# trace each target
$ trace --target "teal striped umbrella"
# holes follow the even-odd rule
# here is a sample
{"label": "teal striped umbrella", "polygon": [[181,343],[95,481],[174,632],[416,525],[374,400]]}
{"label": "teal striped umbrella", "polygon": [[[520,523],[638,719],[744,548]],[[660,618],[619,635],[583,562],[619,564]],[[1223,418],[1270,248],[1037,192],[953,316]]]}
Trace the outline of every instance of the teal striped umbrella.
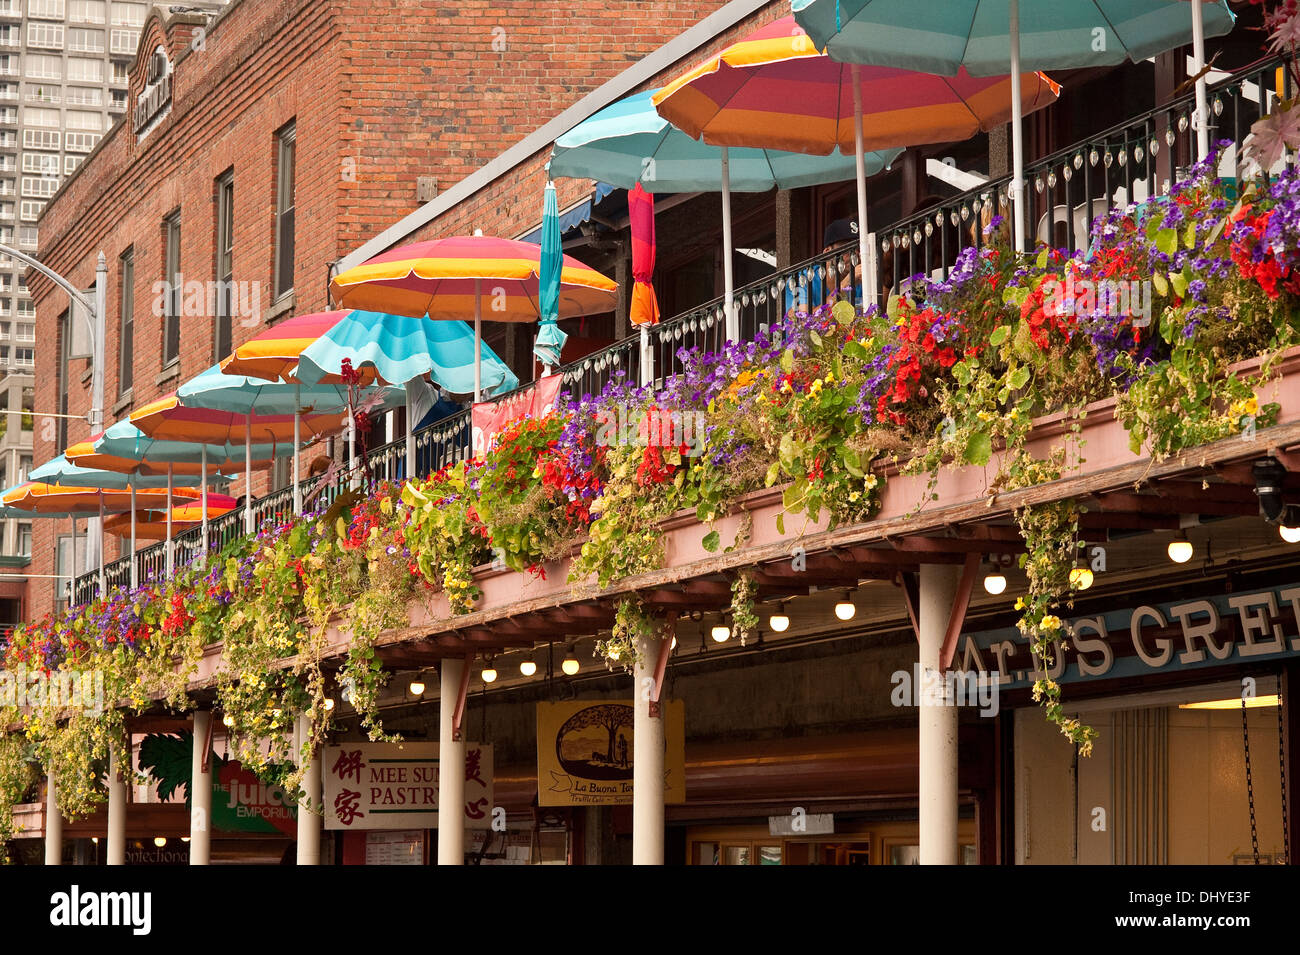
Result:
{"label": "teal striped umbrella", "polygon": [[[1021,71],[1083,68],[1139,61],[1192,41],[1197,71],[1204,65],[1204,36],[1221,36],[1231,31],[1235,17],[1222,0],[853,0],[791,0],[794,17],[818,47],[843,62],[896,67],[954,76],[963,66],[972,76],[1013,75],[1013,193],[1016,248],[1024,251],[1025,227],[1022,196],[1024,169],[1019,80]],[[1202,159],[1208,152],[1206,88],[1203,76],[1197,83],[1198,151]]]}

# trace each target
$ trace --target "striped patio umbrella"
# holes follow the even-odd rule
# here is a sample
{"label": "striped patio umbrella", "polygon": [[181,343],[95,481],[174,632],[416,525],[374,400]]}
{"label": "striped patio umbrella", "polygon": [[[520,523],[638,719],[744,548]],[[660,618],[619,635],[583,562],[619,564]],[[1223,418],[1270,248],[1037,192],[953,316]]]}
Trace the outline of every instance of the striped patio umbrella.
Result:
{"label": "striped patio umbrella", "polygon": [[[474,234],[415,243],[385,252],[333,278],[330,292],[336,306],[438,319],[459,319],[474,315],[475,367],[475,401],[481,400],[481,325],[485,294],[492,321],[535,322],[540,318],[540,245]],[[563,257],[558,308],[559,317],[566,318],[613,311],[618,284],[571,257]]]}
{"label": "striped patio umbrella", "polygon": [[[739,335],[734,305],[734,291],[731,192],[764,192],[774,187],[784,189],[851,180],[855,174],[855,158],[837,151],[825,157],[767,149],[713,146],[693,138],[672,125],[654,108],[653,97],[659,91],[644,91],[610,104],[557,139],[551,155],[551,172],[555,177],[590,178],[632,190],[639,182],[649,193],[720,191],[722,200],[724,295],[728,339],[735,340]],[[903,150],[899,149],[870,153],[863,159],[867,176],[885,169]]]}
{"label": "striped patio umbrella", "polygon": [[[1021,71],[1084,68],[1140,61],[1192,40],[1195,72],[1204,70],[1204,37],[1229,33],[1235,20],[1225,1],[1189,0],[792,0],[793,15],[815,44],[839,61],[926,71],[952,76],[963,68],[976,77],[1011,73],[1013,179],[1011,188],[1016,247],[1023,252],[1025,243],[1023,196],[1024,169],[1020,80]],[[1197,81],[1198,149],[1201,159],[1209,151],[1205,78]]]}
{"label": "striped patio umbrella", "polygon": [[[129,534],[151,540],[161,541],[169,538],[172,532],[182,532],[200,524],[202,520],[202,505],[190,503],[159,511],[147,510],[117,515],[106,520],[104,527],[107,532],[123,537]],[[210,494],[208,503],[209,517],[218,517],[235,510],[238,501],[226,495]]]}
{"label": "striped patio umbrella", "polygon": [[[668,84],[652,98],[660,114],[688,134],[718,146],[753,146],[826,156],[835,149],[861,157],[866,151],[964,140],[1005,124],[1012,117],[1012,76],[974,78],[963,69],[951,78],[890,67],[868,67],[841,63],[820,52],[791,15],[763,27]],[[857,163],[859,256],[863,266],[863,302],[872,301],[876,287],[868,234],[865,160]],[[1030,72],[1019,77],[1019,102],[1022,112],[1032,112],[1055,101],[1059,88],[1043,74]]]}
{"label": "striped patio umbrella", "polygon": [[233,353],[222,360],[220,366],[224,374],[291,383],[295,381],[293,374],[301,351],[328,331],[347,314],[347,310],[329,311],[297,315],[277,323],[264,332],[236,347]]}

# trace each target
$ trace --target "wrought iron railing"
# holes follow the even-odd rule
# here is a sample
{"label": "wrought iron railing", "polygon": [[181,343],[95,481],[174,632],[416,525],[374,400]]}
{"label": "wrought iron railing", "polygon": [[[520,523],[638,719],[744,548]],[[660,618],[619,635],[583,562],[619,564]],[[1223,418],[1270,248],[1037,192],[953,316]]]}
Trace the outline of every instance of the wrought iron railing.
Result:
{"label": "wrought iron railing", "polygon": [[[1026,166],[1025,208],[1026,232],[1031,246],[1042,242],[1076,251],[1086,249],[1092,220],[1116,204],[1130,204],[1164,192],[1196,158],[1193,91]],[[1003,175],[888,226],[875,234],[881,296],[917,274],[945,278],[962,248],[987,244],[986,228],[996,214],[1008,219],[1010,175]],[[843,285],[854,285],[859,258],[857,247],[813,257],[735,290],[734,297],[741,341],[750,340],[780,320],[792,306],[812,307],[827,301]],[[1208,87],[1210,142],[1226,139],[1232,144],[1220,158],[1221,173],[1237,177],[1241,171],[1240,147],[1254,122],[1296,91],[1284,58],[1269,58]],[[721,296],[648,329],[655,378],[682,371],[681,349],[719,350],[725,342],[724,300]],[[558,368],[564,390],[576,396],[595,395],[620,373],[633,382],[641,380],[640,333]],[[471,422],[468,409],[415,432],[415,476],[425,476],[470,457]],[[302,482],[309,512],[324,509],[349,482],[403,481],[407,476],[406,437],[369,450],[361,475],[343,473],[321,488],[319,479]],[[255,528],[286,519],[294,510],[291,487],[252,502]],[[245,534],[243,506],[209,522],[209,550],[217,550]],[[165,545],[157,544],[136,553],[138,580],[162,579],[166,572]],[[176,568],[202,552],[202,529],[193,528],[174,538]],[[105,583],[111,587],[130,583],[129,558],[105,566]],[[72,598],[80,604],[98,592],[98,573],[77,577]]]}

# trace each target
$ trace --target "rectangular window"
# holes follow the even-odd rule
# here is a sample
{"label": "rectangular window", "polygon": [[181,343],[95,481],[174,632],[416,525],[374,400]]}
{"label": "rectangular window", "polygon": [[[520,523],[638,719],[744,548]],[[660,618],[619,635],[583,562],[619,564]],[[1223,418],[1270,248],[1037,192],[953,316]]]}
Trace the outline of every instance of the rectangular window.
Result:
{"label": "rectangular window", "polygon": [[31,348],[15,348],[15,365],[30,367],[34,366],[34,350]]}
{"label": "rectangular window", "polygon": [[37,221],[45,206],[45,202],[30,200],[23,200],[20,204],[20,217],[22,221],[35,223]]}
{"label": "rectangular window", "polygon": [[134,255],[133,248],[129,248],[121,255],[119,272],[121,279],[120,300],[121,304],[120,321],[119,366],[119,397],[131,391],[133,386],[133,324],[134,302]]}
{"label": "rectangular window", "polygon": [[23,129],[23,148],[28,149],[41,149],[56,150],[60,149],[61,133],[57,130],[29,129]]}
{"label": "rectangular window", "polygon": [[69,12],[69,19],[78,22],[104,24],[106,19],[105,0],[71,0]]}
{"label": "rectangular window", "polygon": [[0,54],[0,75],[11,76],[17,76],[19,72],[17,63],[19,58],[13,54]]}
{"label": "rectangular window", "polygon": [[121,62],[113,61],[110,66],[111,73],[110,78],[111,83],[117,85],[129,85],[129,65]]}
{"label": "rectangular window", "polygon": [[25,173],[48,176],[57,176],[59,172],[59,157],[55,155],[25,152],[22,157],[21,169]]}
{"label": "rectangular window", "polygon": [[127,2],[121,2],[121,0],[114,0],[111,5],[112,19],[112,24],[116,26],[132,26],[137,28],[142,26],[147,12],[147,5],[143,3]]}
{"label": "rectangular window", "polygon": [[215,359],[219,360],[228,355],[232,347],[232,324],[231,285],[233,277],[233,172],[228,172],[216,180],[216,247],[215,275],[217,282],[217,312],[214,330]]}
{"label": "rectangular window", "polygon": [[57,19],[62,20],[65,16],[65,0],[28,0],[28,16],[36,18]]}
{"label": "rectangular window", "polygon": [[111,53],[116,54],[134,55],[140,37],[138,31],[121,29],[112,29],[111,34]]}
{"label": "rectangular window", "polygon": [[81,57],[69,57],[67,61],[67,80],[98,83],[102,83],[104,76],[104,64],[102,60],[92,59]]}
{"label": "rectangular window", "polygon": [[60,102],[60,87],[55,85],[34,83],[25,83],[24,88],[24,99],[30,102],[38,102],[56,104]]}
{"label": "rectangular window", "polygon": [[62,76],[61,66],[62,58],[58,56],[41,54],[28,54],[25,58],[25,75],[30,78],[59,80]]}
{"label": "rectangular window", "polygon": [[104,30],[70,27],[67,34],[67,49],[76,52],[103,53],[105,49]]}
{"label": "rectangular window", "polygon": [[15,341],[22,343],[34,343],[35,339],[35,329],[33,324],[19,322],[15,325]]}
{"label": "rectangular window", "polygon": [[91,152],[100,140],[102,134],[79,132],[67,132],[65,139],[65,149],[69,151],[85,153]]}
{"label": "rectangular window", "polygon": [[28,523],[22,523],[18,525],[18,555],[24,557],[30,557],[32,548],[32,525]]}
{"label": "rectangular window", "polygon": [[20,299],[17,304],[17,316],[20,318],[27,318],[34,319],[35,315],[35,309],[34,302]]}
{"label": "rectangular window", "polygon": [[295,213],[295,170],[296,124],[291,122],[277,136],[277,161],[275,241],[274,260],[274,291],[277,299],[292,290],[294,285]]}
{"label": "rectangular window", "polygon": [[67,87],[66,92],[66,99],[69,106],[91,106],[98,107],[102,105],[102,89],[98,88],[76,87]]}
{"label": "rectangular window", "polygon": [[68,110],[65,114],[65,129],[72,130],[102,132],[103,126],[103,120],[100,113],[82,110]]}
{"label": "rectangular window", "polygon": [[32,22],[28,24],[27,43],[29,47],[62,50],[64,42],[64,28],[62,24]]}
{"label": "rectangular window", "polygon": [[40,107],[26,106],[24,110],[24,120],[27,125],[58,129],[61,125],[61,117],[60,110]]}
{"label": "rectangular window", "polygon": [[168,287],[165,308],[163,336],[163,368],[167,367],[179,359],[181,300],[184,280],[181,271],[181,231],[180,212],[178,210],[165,219],[163,224],[164,246],[164,281]]}
{"label": "rectangular window", "polygon": [[84,160],[85,157],[81,156],[68,155],[64,157],[64,174],[68,175],[74,172]]}
{"label": "rectangular window", "polygon": [[57,176],[22,176],[22,193],[25,197],[48,198],[57,191],[60,181]]}

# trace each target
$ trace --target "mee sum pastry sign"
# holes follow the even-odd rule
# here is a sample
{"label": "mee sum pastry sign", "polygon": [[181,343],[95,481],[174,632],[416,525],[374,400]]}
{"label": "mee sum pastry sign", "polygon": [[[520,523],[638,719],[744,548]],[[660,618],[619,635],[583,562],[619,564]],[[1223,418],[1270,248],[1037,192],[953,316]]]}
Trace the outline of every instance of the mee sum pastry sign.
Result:
{"label": "mee sum pastry sign", "polygon": [[[325,828],[335,830],[400,829],[433,828],[439,825],[438,796],[440,765],[438,743],[355,743],[324,747],[322,769],[324,778]],[[464,820],[466,828],[490,828],[493,802],[493,769],[492,744],[466,743]]]}
{"label": "mee sum pastry sign", "polygon": [[[1155,673],[1256,662],[1300,655],[1300,584],[1271,589],[1196,598],[1064,618],[1065,648],[1057,641],[1050,677],[1061,682],[1139,676]],[[956,671],[997,673],[999,685],[1006,689],[1028,686],[1035,678],[1024,637],[1014,628],[962,635],[953,664]]]}

